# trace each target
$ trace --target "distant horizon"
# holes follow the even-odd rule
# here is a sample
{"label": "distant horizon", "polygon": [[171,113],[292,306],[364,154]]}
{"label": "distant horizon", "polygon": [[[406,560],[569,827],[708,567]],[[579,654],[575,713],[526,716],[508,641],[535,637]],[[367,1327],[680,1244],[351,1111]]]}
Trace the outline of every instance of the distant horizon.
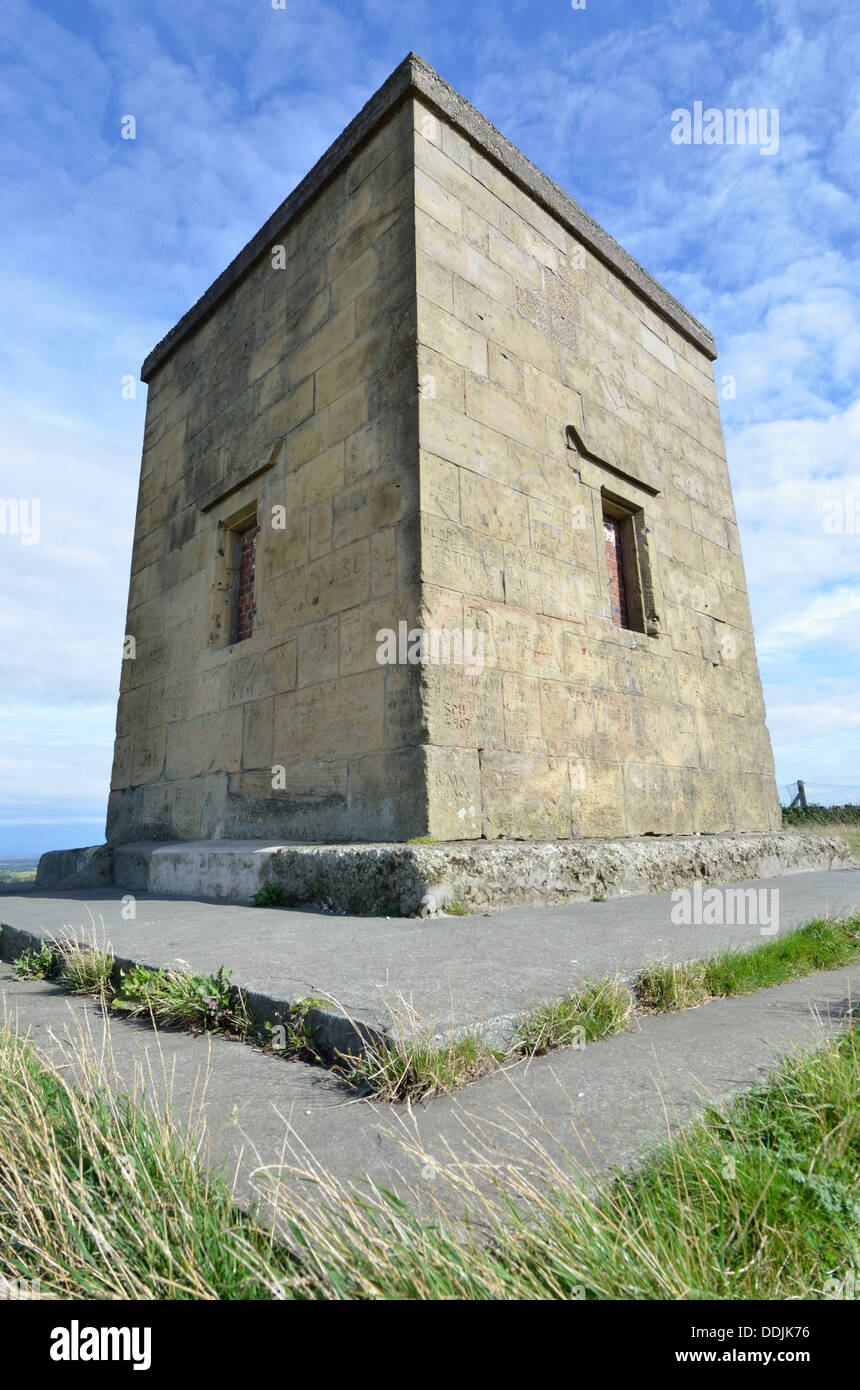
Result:
{"label": "distant horizon", "polygon": [[[84,848],[104,843],[104,817],[98,820],[61,823],[46,822],[40,829],[23,827],[19,829],[20,843],[15,844],[15,835],[10,836],[0,827],[0,866],[10,859],[38,859],[45,851]],[[826,806],[849,805],[860,805],[860,789],[847,787],[845,791],[854,793],[841,798],[837,795],[823,799],[815,794],[815,782],[805,783],[809,803]],[[779,797],[783,807],[787,806],[792,798],[784,785],[778,784]],[[80,833],[85,825],[98,832],[88,837]],[[839,792],[835,784],[827,784],[830,790]]]}
{"label": "distant horizon", "polygon": [[9,859],[22,858],[37,858],[47,851],[81,848],[104,843],[105,820],[102,815],[99,819],[58,822],[51,821],[14,827],[0,826],[0,864]]}

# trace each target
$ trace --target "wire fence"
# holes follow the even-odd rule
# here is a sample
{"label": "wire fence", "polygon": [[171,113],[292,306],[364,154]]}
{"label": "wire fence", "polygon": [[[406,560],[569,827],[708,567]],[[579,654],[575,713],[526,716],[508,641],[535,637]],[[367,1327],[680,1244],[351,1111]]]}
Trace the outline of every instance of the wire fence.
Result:
{"label": "wire fence", "polygon": [[[802,779],[808,804],[827,806],[860,805],[860,782],[832,783],[819,782],[812,780]],[[796,781],[786,784],[779,784],[778,789],[780,800],[783,806],[789,806],[798,794],[798,784]]]}

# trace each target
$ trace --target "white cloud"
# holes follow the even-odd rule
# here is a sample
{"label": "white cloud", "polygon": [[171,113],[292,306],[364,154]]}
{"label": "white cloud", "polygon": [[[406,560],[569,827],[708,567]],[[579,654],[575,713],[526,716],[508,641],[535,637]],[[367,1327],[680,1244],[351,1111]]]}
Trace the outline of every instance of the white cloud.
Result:
{"label": "white cloud", "polygon": [[796,652],[799,646],[824,644],[831,648],[835,645],[845,645],[846,634],[851,645],[860,653],[860,590],[842,587],[812,598],[800,609],[772,622],[759,637],[757,643],[759,652],[769,655],[786,651]]}
{"label": "white cloud", "polygon": [[728,439],[728,452],[759,650],[768,679],[778,670],[774,659],[803,659],[806,648],[821,668],[847,662],[857,678],[856,660],[860,649],[860,626],[854,602],[860,593],[860,536],[856,524],[846,526],[841,534],[827,530],[835,502],[841,501],[847,518],[854,498],[860,505],[860,406],[859,402],[824,419],[779,419],[750,426]]}

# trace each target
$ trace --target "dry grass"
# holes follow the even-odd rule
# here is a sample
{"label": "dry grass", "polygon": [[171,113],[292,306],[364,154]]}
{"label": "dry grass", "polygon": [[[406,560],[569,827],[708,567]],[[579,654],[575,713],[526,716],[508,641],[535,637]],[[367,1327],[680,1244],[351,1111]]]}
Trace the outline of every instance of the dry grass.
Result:
{"label": "dry grass", "polygon": [[[287,1259],[267,1230],[237,1210],[223,1181],[202,1171],[199,1114],[186,1132],[173,1118],[165,1081],[151,1076],[130,1094],[114,1091],[109,1056],[80,1035],[60,1065],[40,1059],[25,1040],[9,1029],[0,1029],[0,1277],[40,1281],[42,1297],[65,1299],[195,1299],[272,1297]],[[168,1096],[160,1106],[150,1102],[157,1090]]]}
{"label": "dry grass", "polygon": [[472,1134],[466,1161],[429,1155],[406,1143],[413,1159],[432,1168],[430,1210],[423,1213],[378,1187],[355,1191],[312,1163],[272,1178],[266,1193],[276,1212],[278,1240],[259,1217],[239,1212],[222,1181],[204,1172],[200,1130],[176,1124],[168,1104],[113,1092],[109,1065],[90,1051],[67,1057],[63,1066],[40,1060],[22,1039],[0,1030],[0,1277],[38,1281],[47,1297],[95,1299],[530,1300],[798,1299],[827,1297],[858,1261],[860,1147],[860,1061],[855,1033],[785,1061],[768,1084],[739,1098],[723,1113],[711,1112],[633,1172],[583,1185],[581,1174],[540,1127],[529,1133],[524,1156],[521,1129],[491,1145],[486,1135]]}
{"label": "dry grass", "polygon": [[489,1046],[477,1029],[453,1029],[448,1037],[440,1037],[432,1024],[401,996],[395,1004],[386,1003],[389,1021],[385,1034],[377,1039],[367,1037],[363,1051],[355,1055],[340,1055],[338,1070],[345,1080],[361,1094],[373,1094],[374,1098],[386,1102],[417,1102],[454,1091],[495,1069],[505,1060],[506,1054]]}
{"label": "dry grass", "polygon": [[784,823],[783,830],[794,833],[803,834],[823,834],[840,836],[848,843],[854,859],[860,861],[860,825],[853,825],[843,822],[819,822],[812,821],[805,823]]}

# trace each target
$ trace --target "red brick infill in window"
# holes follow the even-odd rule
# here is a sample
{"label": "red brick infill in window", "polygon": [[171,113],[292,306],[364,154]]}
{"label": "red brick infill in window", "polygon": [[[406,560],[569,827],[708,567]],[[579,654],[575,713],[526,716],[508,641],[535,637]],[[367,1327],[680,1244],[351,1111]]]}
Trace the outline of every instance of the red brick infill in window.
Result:
{"label": "red brick infill in window", "polygon": [[236,641],[241,641],[250,637],[253,631],[255,611],[255,563],[258,528],[253,528],[241,534],[239,541],[239,574],[237,590],[237,608]]}
{"label": "red brick infill in window", "polygon": [[604,534],[609,584],[611,616],[617,626],[627,628],[629,624],[627,602],[623,571],[622,552],[621,522],[617,519],[604,516]]}

